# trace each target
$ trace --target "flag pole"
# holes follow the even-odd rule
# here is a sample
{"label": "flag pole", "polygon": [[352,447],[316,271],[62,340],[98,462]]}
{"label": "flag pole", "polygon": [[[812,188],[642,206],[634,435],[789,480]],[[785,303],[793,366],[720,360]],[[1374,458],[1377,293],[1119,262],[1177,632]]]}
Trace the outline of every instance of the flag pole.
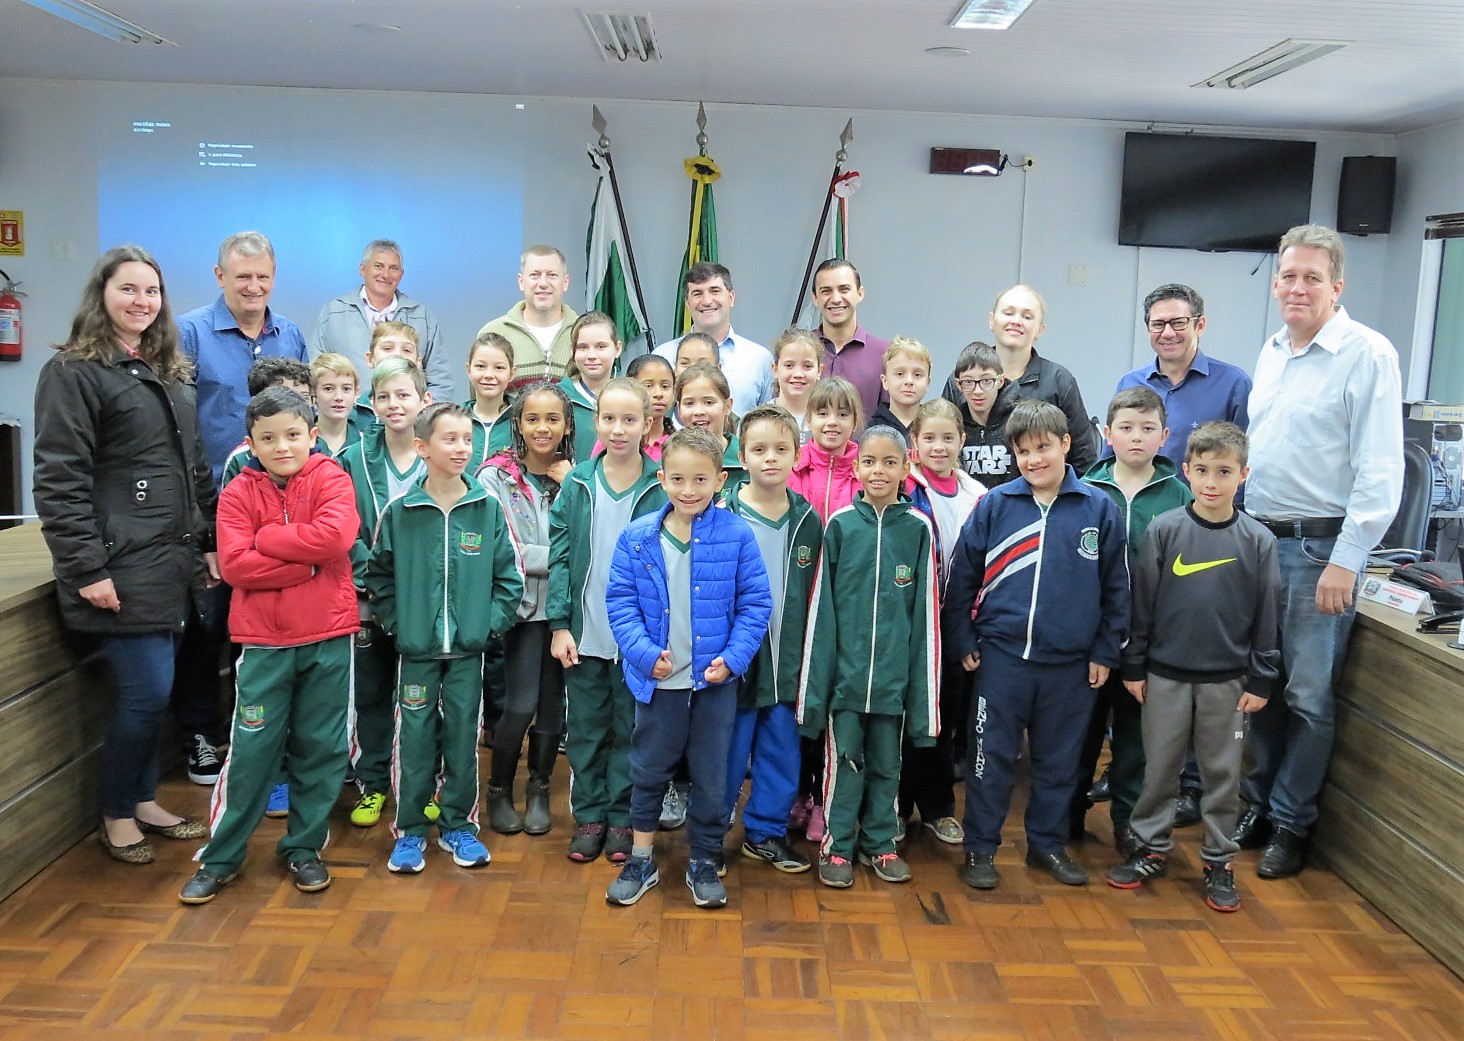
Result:
{"label": "flag pole", "polygon": [[646,325],[644,330],[648,352],[657,345],[644,299],[626,219],[611,150],[611,142],[606,133],[607,124],[597,105],[592,105],[592,125],[598,136],[597,147],[606,164],[622,238],[625,246],[626,257],[637,302]]}
{"label": "flag pole", "polygon": [[848,159],[847,146],[853,139],[852,118],[850,118],[840,135],[840,146],[836,154],[835,163],[826,194],[815,234],[796,302],[791,325],[798,326],[804,301],[809,289],[810,282],[817,259],[817,255],[834,195],[834,188],[842,173],[843,165]]}

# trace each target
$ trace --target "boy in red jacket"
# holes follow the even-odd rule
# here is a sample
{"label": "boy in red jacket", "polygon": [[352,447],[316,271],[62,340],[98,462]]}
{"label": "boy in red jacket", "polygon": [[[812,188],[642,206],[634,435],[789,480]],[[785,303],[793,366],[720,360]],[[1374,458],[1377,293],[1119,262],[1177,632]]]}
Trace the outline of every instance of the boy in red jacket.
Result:
{"label": "boy in red jacket", "polygon": [[328,814],[337,797],[347,764],[348,711],[352,679],[352,638],[359,625],[349,552],[359,527],[352,482],[333,460],[314,449],[317,437],[311,405],[296,392],[272,386],[250,399],[245,416],[253,458],[219,498],[218,535],[220,570],[231,588],[230,634],[243,647],[237,662],[236,701],[229,753],[213,794],[210,817],[211,840],[195,857],[202,865],[179,892],[183,904],[206,904],[237,874],[245,856],[248,838],[259,822],[282,762],[291,791],[287,830],[277,847],[299,891],[314,892],[328,887],[331,878],[319,855],[328,837]]}

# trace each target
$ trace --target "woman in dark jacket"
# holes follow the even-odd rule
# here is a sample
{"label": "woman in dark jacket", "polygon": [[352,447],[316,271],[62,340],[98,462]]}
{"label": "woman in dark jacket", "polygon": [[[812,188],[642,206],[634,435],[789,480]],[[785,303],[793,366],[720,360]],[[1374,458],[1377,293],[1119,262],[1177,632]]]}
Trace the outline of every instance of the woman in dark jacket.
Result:
{"label": "woman in dark jacket", "polygon": [[201,445],[190,365],[180,349],[159,266],[143,249],[123,245],[101,256],[85,289],[67,341],[44,366],[37,382],[35,412],[34,500],[51,553],[62,620],[69,629],[94,635],[116,678],[116,698],[103,749],[101,771],[102,843],[113,858],[130,863],[149,863],[154,857],[144,831],[182,840],[204,837],[207,828],[162,808],[155,800],[159,727],[172,685],[175,650],[199,587],[218,578],[211,529],[216,494]]}
{"label": "woman in dark jacket", "polygon": [[[1045,301],[1033,288],[1019,284],[1010,287],[998,295],[988,319],[1007,381],[1015,385],[1018,398],[1050,402],[1059,407],[1067,419],[1072,443],[1066,460],[1081,476],[1097,460],[1100,442],[1096,428],[1085,407],[1076,380],[1065,366],[1037,354],[1034,344],[1045,328]],[[941,394],[962,409],[965,400],[952,375]]]}

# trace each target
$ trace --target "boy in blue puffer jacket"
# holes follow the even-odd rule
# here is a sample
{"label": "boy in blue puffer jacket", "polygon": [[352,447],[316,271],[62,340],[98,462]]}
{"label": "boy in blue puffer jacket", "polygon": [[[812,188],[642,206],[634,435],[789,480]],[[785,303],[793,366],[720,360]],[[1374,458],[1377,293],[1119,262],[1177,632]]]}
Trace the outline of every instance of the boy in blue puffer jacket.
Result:
{"label": "boy in blue puffer jacket", "polygon": [[685,755],[692,775],[687,882],[697,907],[720,907],[726,904],[721,849],[725,825],[726,766],[737,703],[737,682],[758,653],[773,610],[770,586],[756,538],[745,520],[713,505],[725,479],[722,440],[702,429],[684,428],[667,439],[658,476],[670,502],[655,513],[633,521],[620,536],[613,556],[606,597],[610,626],[619,647],[626,684],[637,701],[630,749],[632,852],[606,894],[607,903],[630,906],[659,881],[653,847],[663,796],[679,760]]}

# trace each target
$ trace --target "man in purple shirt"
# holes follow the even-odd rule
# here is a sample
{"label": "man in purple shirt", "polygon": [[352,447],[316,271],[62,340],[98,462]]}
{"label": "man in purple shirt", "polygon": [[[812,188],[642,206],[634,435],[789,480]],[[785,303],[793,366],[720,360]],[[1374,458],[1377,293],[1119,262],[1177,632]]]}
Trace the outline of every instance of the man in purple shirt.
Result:
{"label": "man in purple shirt", "polygon": [[888,340],[867,334],[858,321],[857,309],[864,296],[860,275],[852,263],[842,258],[831,258],[821,263],[814,273],[811,298],[821,315],[821,323],[817,331],[825,347],[824,377],[839,376],[845,378],[859,391],[866,416],[872,416],[885,398],[881,382],[884,355],[889,345]]}

